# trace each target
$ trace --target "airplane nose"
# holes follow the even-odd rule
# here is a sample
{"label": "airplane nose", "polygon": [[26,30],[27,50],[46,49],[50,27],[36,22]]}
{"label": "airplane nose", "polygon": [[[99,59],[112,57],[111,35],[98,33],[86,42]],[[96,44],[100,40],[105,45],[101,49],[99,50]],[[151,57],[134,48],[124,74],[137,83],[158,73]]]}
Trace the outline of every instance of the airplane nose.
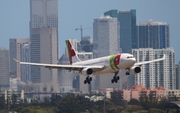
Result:
{"label": "airplane nose", "polygon": [[136,61],[136,60],[137,59],[133,58],[131,59],[134,64]]}

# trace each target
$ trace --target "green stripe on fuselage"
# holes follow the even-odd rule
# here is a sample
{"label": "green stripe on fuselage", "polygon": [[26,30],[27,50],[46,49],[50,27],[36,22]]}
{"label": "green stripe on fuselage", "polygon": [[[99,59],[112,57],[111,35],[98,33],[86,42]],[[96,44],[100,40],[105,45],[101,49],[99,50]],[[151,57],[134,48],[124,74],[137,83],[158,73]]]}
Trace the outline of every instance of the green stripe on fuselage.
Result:
{"label": "green stripe on fuselage", "polygon": [[115,67],[114,60],[116,56],[114,55],[109,58],[110,62],[110,65],[113,70],[115,70]]}

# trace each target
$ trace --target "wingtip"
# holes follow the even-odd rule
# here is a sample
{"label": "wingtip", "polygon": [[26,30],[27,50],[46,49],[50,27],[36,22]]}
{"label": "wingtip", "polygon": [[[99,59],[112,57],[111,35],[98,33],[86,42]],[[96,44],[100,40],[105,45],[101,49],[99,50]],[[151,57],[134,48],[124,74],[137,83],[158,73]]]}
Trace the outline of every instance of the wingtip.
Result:
{"label": "wingtip", "polygon": [[13,59],[14,61],[18,63],[20,62],[14,58]]}

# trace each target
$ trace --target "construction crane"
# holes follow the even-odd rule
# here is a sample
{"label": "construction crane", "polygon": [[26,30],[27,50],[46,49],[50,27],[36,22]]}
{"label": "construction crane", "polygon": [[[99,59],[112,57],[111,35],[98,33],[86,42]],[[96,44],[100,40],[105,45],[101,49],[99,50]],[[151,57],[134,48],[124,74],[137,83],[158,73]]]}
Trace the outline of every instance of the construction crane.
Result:
{"label": "construction crane", "polygon": [[75,29],[76,31],[79,30],[81,31],[81,42],[83,39],[83,29],[92,29],[90,28],[82,28],[82,24],[80,27],[81,28],[77,28]]}

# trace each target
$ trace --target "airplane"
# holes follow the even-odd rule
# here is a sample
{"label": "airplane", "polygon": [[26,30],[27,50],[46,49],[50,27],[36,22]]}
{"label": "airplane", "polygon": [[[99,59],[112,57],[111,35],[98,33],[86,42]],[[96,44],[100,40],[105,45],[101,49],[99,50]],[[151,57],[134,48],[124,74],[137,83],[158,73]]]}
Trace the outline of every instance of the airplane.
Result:
{"label": "airplane", "polygon": [[120,78],[118,75],[117,75],[120,70],[126,70],[126,75],[133,74],[135,75],[136,74],[141,72],[141,68],[140,68],[142,65],[160,61],[165,60],[165,53],[162,58],[157,59],[149,61],[145,61],[136,63],[136,59],[135,58],[132,54],[126,53],[120,53],[103,57],[93,59],[82,61],[78,58],[77,54],[70,42],[69,40],[65,40],[66,44],[69,58],[70,65],[49,64],[38,63],[24,62],[19,62],[18,60],[14,59],[17,63],[24,64],[32,65],[36,66],[40,66],[51,69],[54,68],[59,69],[63,69],[71,71],[76,71],[80,73],[82,75],[86,76],[86,79],[84,80],[84,84],[90,84],[90,83],[92,80],[92,75],[96,76],[97,75],[104,75],[110,73],[114,73],[114,75],[112,79],[111,78],[111,83],[117,83]]}

